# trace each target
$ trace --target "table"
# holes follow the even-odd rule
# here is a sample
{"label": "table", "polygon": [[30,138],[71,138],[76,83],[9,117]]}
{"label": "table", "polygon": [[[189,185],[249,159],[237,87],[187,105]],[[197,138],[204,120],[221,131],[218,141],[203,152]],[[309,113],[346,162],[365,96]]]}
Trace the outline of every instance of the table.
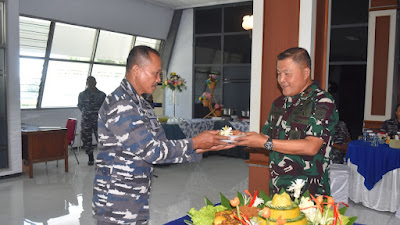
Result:
{"label": "table", "polygon": [[21,131],[22,135],[22,153],[23,159],[27,161],[29,166],[29,177],[33,179],[33,163],[44,162],[63,159],[65,160],[65,172],[68,172],[68,155],[67,132],[67,128],[55,127],[48,127],[24,126]]}
{"label": "table", "polygon": [[346,158],[350,169],[349,184],[349,196],[353,201],[357,203],[361,202],[366,207],[381,211],[400,212],[400,149],[394,149],[385,144],[381,144],[377,147],[370,146],[370,143],[359,140],[349,142]]}
{"label": "table", "polygon": [[[239,121],[213,120],[211,119],[188,119],[186,120],[182,120],[176,123],[162,123],[162,126],[166,134],[167,139],[171,140],[175,140],[187,138],[192,138],[202,132],[206,130],[220,130],[222,127],[227,126],[231,127],[236,130],[241,130],[239,131],[245,132],[249,131],[249,122]],[[211,155],[218,155],[234,157],[248,159],[250,154],[246,151],[244,146],[237,146],[232,149],[217,151],[203,153],[203,157],[207,157]]]}

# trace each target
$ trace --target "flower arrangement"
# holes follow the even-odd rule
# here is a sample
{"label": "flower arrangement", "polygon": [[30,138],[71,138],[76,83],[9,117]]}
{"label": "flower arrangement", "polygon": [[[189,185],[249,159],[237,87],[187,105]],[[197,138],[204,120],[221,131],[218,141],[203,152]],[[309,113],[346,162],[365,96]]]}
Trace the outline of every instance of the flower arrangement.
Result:
{"label": "flower arrangement", "polygon": [[206,206],[198,211],[193,208],[187,213],[191,220],[185,220],[186,224],[199,225],[205,225],[220,224],[231,221],[236,222],[231,224],[252,225],[268,225],[272,224],[279,225],[283,225],[288,223],[293,224],[322,225],[350,225],[354,224],[357,217],[348,217],[344,215],[346,207],[339,209],[339,203],[335,204],[335,200],[329,196],[319,196],[315,198],[307,191],[300,197],[301,190],[305,183],[305,180],[297,179],[286,191],[294,191],[294,202],[284,189],[280,194],[275,194],[272,199],[262,191],[256,191],[253,195],[246,189],[245,194],[237,193],[237,196],[232,199],[228,199],[224,195],[220,194],[221,198],[221,205],[215,205],[205,197]]}
{"label": "flower arrangement", "polygon": [[207,85],[210,85],[212,83],[217,83],[218,81],[218,75],[214,74],[209,74],[209,77],[206,81]]}
{"label": "flower arrangement", "polygon": [[177,90],[182,93],[183,89],[186,89],[186,83],[185,79],[182,78],[174,72],[171,72],[169,76],[162,84],[162,89],[164,89],[167,87],[171,89],[173,91]]}
{"label": "flower arrangement", "polygon": [[214,106],[215,110],[222,110],[223,105],[221,104],[215,104]]}
{"label": "flower arrangement", "polygon": [[199,98],[200,101],[206,100],[210,100],[211,98],[211,94],[207,92],[203,92],[203,93]]}

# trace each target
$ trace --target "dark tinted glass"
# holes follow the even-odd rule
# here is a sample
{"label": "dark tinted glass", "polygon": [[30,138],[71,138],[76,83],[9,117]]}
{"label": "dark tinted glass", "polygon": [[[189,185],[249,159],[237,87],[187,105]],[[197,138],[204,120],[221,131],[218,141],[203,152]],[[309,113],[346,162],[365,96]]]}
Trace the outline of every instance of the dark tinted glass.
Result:
{"label": "dark tinted glass", "polygon": [[367,57],[367,49],[368,31],[368,27],[362,27],[360,28],[341,28],[331,29],[331,36],[330,57],[330,61],[366,61]]}
{"label": "dark tinted glass", "polygon": [[222,30],[222,8],[217,8],[215,9],[208,9],[196,10],[195,13],[195,34],[214,33],[220,33]]}
{"label": "dark tinted glass", "polygon": [[241,115],[241,111],[246,111],[250,109],[250,81],[248,82],[224,82],[224,87],[223,92],[224,100],[223,104],[225,108],[231,108],[235,110],[236,110],[237,115]]}
{"label": "dark tinted glass", "polygon": [[233,35],[225,36],[224,43],[224,63],[251,63],[251,36],[248,34],[245,34],[241,35]]}
{"label": "dark tinted glass", "polygon": [[226,7],[224,10],[224,32],[238,32],[245,31],[242,27],[242,22],[243,16],[248,15],[252,15],[252,5],[242,5],[244,6],[240,6]]}
{"label": "dark tinted glass", "polygon": [[227,80],[248,80],[248,82],[251,78],[251,66],[249,65],[245,65],[247,66],[224,66],[224,71],[223,75],[224,77],[224,81]]}
{"label": "dark tinted glass", "polygon": [[195,64],[220,64],[222,60],[221,59],[221,37],[219,36],[215,36],[213,37],[197,37],[195,41]]}
{"label": "dark tinted glass", "polygon": [[333,1],[332,2],[332,11],[331,24],[334,25],[346,24],[359,23],[367,23],[368,21],[368,13],[369,1],[357,1],[339,0],[335,0]]}
{"label": "dark tinted glass", "polygon": [[340,120],[343,120],[346,124],[351,134],[352,139],[356,139],[361,133],[363,122],[365,95],[366,66],[367,65],[331,65],[329,68],[329,86],[328,91],[333,95],[337,107],[339,111]]}

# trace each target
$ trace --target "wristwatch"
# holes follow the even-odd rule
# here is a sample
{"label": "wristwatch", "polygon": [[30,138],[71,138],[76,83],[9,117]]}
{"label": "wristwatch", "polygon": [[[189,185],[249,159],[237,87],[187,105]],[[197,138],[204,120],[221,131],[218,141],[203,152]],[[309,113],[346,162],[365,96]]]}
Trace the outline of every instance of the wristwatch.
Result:
{"label": "wristwatch", "polygon": [[269,139],[265,142],[264,147],[265,149],[271,151],[273,148],[273,144],[272,139],[270,136]]}

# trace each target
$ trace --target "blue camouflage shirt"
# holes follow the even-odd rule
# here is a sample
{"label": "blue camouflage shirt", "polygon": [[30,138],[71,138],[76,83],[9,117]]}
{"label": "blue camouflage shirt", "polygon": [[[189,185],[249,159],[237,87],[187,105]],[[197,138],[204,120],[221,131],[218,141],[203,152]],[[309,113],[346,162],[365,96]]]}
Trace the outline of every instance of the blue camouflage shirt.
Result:
{"label": "blue camouflage shirt", "polygon": [[123,79],[120,86],[106,98],[99,112],[98,128],[99,142],[99,152],[96,162],[96,172],[94,181],[93,198],[92,206],[95,219],[119,224],[146,224],[149,219],[149,200],[153,168],[152,164],[173,163],[180,163],[198,161],[197,155],[193,148],[193,139],[167,140],[164,132],[151,106],[147,101],[137,94],[134,88],[127,80]]}

